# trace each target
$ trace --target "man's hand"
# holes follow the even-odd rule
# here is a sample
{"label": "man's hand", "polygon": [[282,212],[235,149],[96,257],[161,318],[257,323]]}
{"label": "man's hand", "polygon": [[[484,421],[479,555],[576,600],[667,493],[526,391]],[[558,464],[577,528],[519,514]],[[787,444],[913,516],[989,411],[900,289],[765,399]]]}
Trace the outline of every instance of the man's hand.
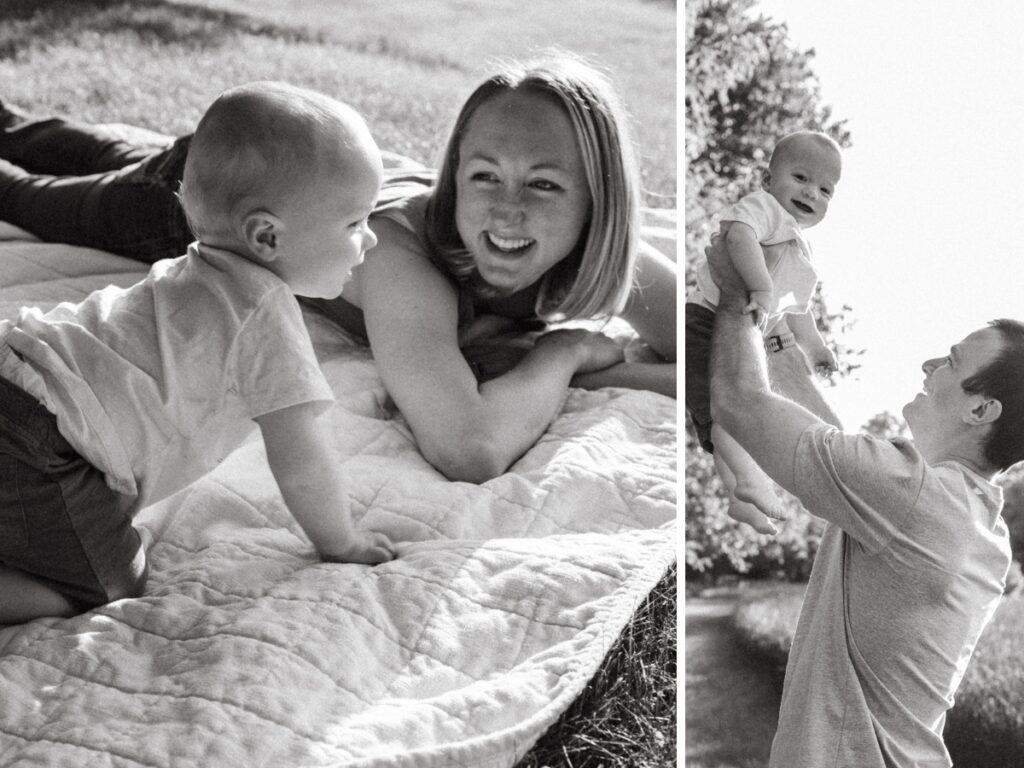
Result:
{"label": "man's hand", "polygon": [[805,352],[811,373],[815,372],[825,376],[838,370],[838,363],[835,354],[826,346],[821,346],[810,349]]}

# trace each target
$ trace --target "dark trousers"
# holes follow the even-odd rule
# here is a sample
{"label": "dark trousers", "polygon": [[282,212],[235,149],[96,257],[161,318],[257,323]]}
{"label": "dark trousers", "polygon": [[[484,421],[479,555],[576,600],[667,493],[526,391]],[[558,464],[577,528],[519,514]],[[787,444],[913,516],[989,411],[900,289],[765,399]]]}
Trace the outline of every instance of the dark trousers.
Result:
{"label": "dark trousers", "polygon": [[155,141],[132,141],[110,126],[84,124],[58,118],[38,118],[11,108],[0,108],[0,219],[16,225],[47,241],[97,248],[149,263],[181,255],[193,238],[175,194],[179,186],[190,138],[157,137]]}

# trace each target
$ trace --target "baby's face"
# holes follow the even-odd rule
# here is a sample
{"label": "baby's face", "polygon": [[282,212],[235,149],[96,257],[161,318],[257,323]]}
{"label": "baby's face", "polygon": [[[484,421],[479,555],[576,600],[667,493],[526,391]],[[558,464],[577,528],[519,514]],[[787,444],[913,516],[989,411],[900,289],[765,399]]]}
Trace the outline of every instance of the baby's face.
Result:
{"label": "baby's face", "polygon": [[798,223],[803,228],[811,227],[820,222],[826,214],[841,173],[841,159],[835,151],[812,140],[805,140],[790,149],[784,157],[777,159],[766,181],[766,189]]}
{"label": "baby's face", "polygon": [[314,298],[335,298],[340,294],[353,269],[361,263],[367,251],[376,246],[377,238],[368,226],[368,218],[378,198],[382,176],[382,167],[379,153],[374,145],[373,150],[356,154],[346,164],[346,168],[338,172],[324,172],[286,207],[282,216],[285,225],[280,256],[271,268],[288,284],[295,294]]}

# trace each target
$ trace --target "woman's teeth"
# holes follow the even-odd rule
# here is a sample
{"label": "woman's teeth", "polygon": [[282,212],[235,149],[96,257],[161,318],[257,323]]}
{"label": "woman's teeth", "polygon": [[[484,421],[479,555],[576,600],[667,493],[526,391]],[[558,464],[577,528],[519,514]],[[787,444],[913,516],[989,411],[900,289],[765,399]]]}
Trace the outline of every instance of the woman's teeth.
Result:
{"label": "woman's teeth", "polygon": [[498,236],[488,231],[487,236],[491,244],[503,251],[509,252],[521,249],[531,244],[534,240],[527,238],[509,238]]}

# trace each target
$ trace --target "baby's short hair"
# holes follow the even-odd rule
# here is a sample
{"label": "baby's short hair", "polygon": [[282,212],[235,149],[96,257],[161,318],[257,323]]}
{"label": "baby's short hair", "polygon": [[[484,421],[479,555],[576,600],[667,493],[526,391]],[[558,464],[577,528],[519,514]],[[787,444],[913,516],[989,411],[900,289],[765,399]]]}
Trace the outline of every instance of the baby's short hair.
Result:
{"label": "baby's short hair", "polygon": [[246,214],[241,208],[269,207],[294,191],[300,182],[308,182],[322,172],[338,170],[346,166],[346,153],[352,146],[352,129],[354,125],[366,126],[361,117],[349,107],[325,95],[279,82],[257,82],[230,89],[217,98],[201,119],[190,144],[178,197],[194,235],[200,237],[232,231],[235,218]]}
{"label": "baby's short hair", "polygon": [[834,151],[836,155],[841,157],[841,147],[833,138],[824,132],[804,130],[791,133],[785,136],[776,143],[769,160],[769,169],[773,171],[779,161],[788,157],[800,146],[805,142],[813,142],[824,148]]}

